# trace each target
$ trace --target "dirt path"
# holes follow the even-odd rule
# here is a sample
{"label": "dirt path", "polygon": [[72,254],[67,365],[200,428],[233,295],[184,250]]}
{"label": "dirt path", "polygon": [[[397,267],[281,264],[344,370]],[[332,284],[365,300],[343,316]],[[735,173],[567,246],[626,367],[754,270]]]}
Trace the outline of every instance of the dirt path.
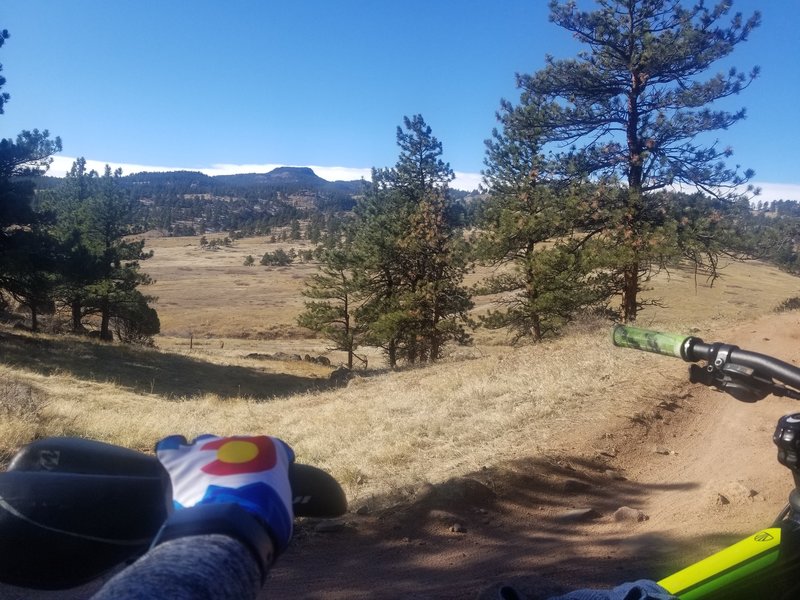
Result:
{"label": "dirt path", "polygon": [[[771,437],[777,418],[800,407],[791,401],[771,398],[754,405],[739,403],[726,395],[688,384],[628,416],[596,430],[597,418],[576,425],[568,450],[518,461],[422,490],[413,504],[378,514],[351,514],[338,524],[300,523],[293,545],[271,573],[262,598],[488,598],[499,583],[510,583],[533,599],[585,585],[603,587],[638,577],[660,578],[769,523],[785,501],[792,483],[788,472],[776,462]],[[738,342],[739,346],[800,362],[800,314],[789,313],[721,332],[715,337]],[[67,600],[87,597],[95,586],[64,593],[34,594],[0,586],[0,598],[35,600]],[[618,521],[613,515],[621,507],[630,507],[633,519]],[[638,511],[648,518],[638,522]]]}

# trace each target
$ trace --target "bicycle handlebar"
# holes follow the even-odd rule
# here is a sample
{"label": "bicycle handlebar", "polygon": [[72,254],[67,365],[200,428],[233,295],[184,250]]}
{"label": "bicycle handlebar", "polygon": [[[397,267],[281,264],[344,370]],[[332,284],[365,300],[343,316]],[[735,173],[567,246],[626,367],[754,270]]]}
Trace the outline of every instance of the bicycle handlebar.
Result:
{"label": "bicycle handlebar", "polygon": [[616,325],[613,330],[613,342],[616,346],[656,353],[686,360],[686,356],[684,348],[686,342],[693,338],[676,334],[665,333],[624,325]]}
{"label": "bicycle handlebar", "polygon": [[716,386],[741,400],[750,402],[761,399],[770,393],[800,399],[800,368],[770,356],[741,349],[734,345],[719,343],[708,344],[696,337],[665,333],[624,325],[616,325],[613,331],[613,342],[616,346],[652,352],[682,359],[688,362],[706,361],[708,365],[704,369],[693,365],[690,371],[690,382]]}

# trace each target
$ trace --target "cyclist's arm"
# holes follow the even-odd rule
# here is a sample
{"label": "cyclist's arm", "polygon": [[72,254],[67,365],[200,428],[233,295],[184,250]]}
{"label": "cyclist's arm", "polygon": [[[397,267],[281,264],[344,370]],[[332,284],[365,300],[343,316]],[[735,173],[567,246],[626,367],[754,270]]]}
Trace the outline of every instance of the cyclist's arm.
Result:
{"label": "cyclist's arm", "polygon": [[216,534],[183,537],[167,541],[153,548],[144,556],[111,579],[93,596],[91,600],[155,600],[167,598],[171,600],[248,600],[256,597],[261,589],[262,574],[255,556],[246,546],[234,538]]}

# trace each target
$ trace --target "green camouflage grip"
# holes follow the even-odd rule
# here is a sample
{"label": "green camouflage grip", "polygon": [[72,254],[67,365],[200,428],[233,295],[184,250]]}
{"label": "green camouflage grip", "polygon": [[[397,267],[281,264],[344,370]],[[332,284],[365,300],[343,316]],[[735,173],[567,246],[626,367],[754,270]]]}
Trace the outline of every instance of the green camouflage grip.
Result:
{"label": "green camouflage grip", "polygon": [[646,351],[679,358],[683,358],[681,350],[685,342],[690,337],[684,335],[663,333],[624,325],[616,325],[613,331],[613,343],[617,346]]}

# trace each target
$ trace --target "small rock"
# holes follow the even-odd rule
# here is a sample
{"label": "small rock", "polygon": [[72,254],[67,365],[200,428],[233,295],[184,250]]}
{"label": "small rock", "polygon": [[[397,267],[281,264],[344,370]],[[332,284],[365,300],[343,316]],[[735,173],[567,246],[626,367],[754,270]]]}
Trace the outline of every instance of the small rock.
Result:
{"label": "small rock", "polygon": [[347,526],[346,522],[342,521],[331,520],[329,521],[324,521],[317,524],[314,530],[318,533],[333,533],[343,531]]}
{"label": "small rock", "polygon": [[641,522],[649,520],[649,516],[642,512],[642,511],[625,506],[623,506],[616,510],[613,515],[615,521],[621,522],[625,521],[630,522]]}
{"label": "small rock", "polygon": [[578,509],[570,509],[556,516],[556,519],[563,522],[578,522],[596,519],[601,515],[595,510],[591,508],[580,508]]}
{"label": "small rock", "polygon": [[370,510],[368,506],[366,505],[361,505],[355,512],[356,515],[363,516],[369,514]]}
{"label": "small rock", "polygon": [[717,500],[720,505],[729,505],[730,501],[725,495],[718,493],[718,497]]}
{"label": "small rock", "polygon": [[346,385],[349,380],[354,376],[351,371],[345,367],[340,367],[335,370],[329,375],[329,381],[336,385]]}
{"label": "small rock", "polygon": [[436,520],[451,523],[455,522],[458,517],[453,513],[446,511],[437,509],[429,510],[429,517]]}
{"label": "small rock", "polygon": [[613,448],[612,449],[600,450],[599,453],[601,456],[605,456],[611,458],[615,458],[617,455],[617,450]]}
{"label": "small rock", "polygon": [[618,471],[611,469],[607,469],[603,472],[606,476],[616,481],[625,481],[628,479]]}
{"label": "small rock", "polygon": [[665,447],[656,447],[653,452],[659,454],[663,455],[667,455],[676,454],[672,451]]}
{"label": "small rock", "polygon": [[466,527],[459,523],[454,523],[450,528],[451,533],[452,532],[459,533],[466,533],[467,531]]}

